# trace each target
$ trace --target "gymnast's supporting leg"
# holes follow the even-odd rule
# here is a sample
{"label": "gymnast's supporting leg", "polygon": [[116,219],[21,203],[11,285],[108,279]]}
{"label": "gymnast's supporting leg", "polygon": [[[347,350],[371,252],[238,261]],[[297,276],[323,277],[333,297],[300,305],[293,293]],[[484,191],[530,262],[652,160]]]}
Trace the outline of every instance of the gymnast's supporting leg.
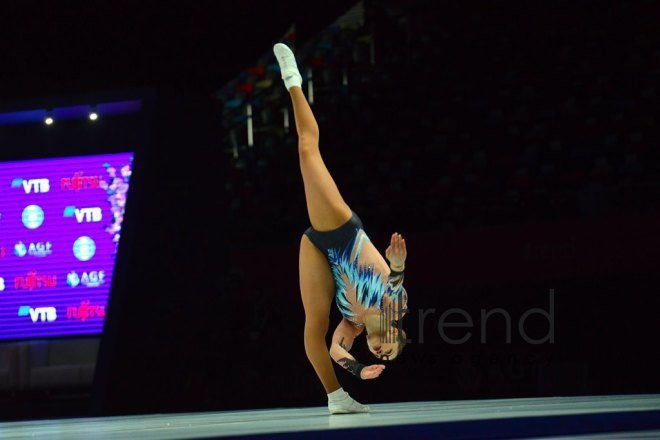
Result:
{"label": "gymnast's supporting leg", "polygon": [[[278,43],[273,48],[282,72],[282,77],[291,97],[299,142],[298,148],[301,172],[303,178],[308,214],[313,228],[322,231],[335,229],[350,219],[352,212],[341,196],[337,187],[322,159],[318,145],[319,131],[316,120],[300,86],[302,82],[293,54],[287,46]],[[370,408],[355,401],[341,387],[336,376],[325,338],[329,327],[330,308],[334,297],[335,284],[324,254],[312,244],[308,237],[303,235],[300,246],[299,269],[301,295],[305,312],[304,344],[307,356],[328,395],[328,409],[333,413],[367,412]]]}
{"label": "gymnast's supporting leg", "polygon": [[300,287],[302,300],[305,313],[304,342],[306,354],[325,390],[329,394],[340,388],[329,353],[326,343],[326,336],[329,326],[330,308],[332,304],[334,293],[334,281],[323,253],[313,245],[307,236],[303,235],[300,243],[299,266]]}

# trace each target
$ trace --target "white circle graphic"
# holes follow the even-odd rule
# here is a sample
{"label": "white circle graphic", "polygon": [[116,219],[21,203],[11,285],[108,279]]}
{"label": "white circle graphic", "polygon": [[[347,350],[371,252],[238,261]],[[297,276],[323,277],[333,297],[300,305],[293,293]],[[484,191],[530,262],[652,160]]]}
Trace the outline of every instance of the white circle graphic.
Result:
{"label": "white circle graphic", "polygon": [[73,247],[73,252],[76,258],[81,261],[87,261],[91,259],[94,255],[96,250],[96,246],[94,240],[87,236],[81,236],[74,242]]}
{"label": "white circle graphic", "polygon": [[35,229],[39,228],[42,224],[44,220],[44,213],[41,207],[37,205],[29,205],[24,208],[22,215],[22,220],[25,227],[29,229]]}

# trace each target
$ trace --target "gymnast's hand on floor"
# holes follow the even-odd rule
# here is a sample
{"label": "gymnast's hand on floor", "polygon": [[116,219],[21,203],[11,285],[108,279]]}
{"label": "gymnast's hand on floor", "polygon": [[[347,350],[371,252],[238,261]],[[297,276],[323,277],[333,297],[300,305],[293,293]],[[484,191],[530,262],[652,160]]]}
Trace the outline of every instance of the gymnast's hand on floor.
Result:
{"label": "gymnast's hand on floor", "polygon": [[360,373],[360,376],[362,380],[374,379],[380,376],[380,375],[385,368],[385,365],[379,364],[375,364],[363,368]]}
{"label": "gymnast's hand on floor", "polygon": [[390,244],[386,250],[385,255],[388,260],[389,260],[392,270],[402,271],[405,265],[405,261],[407,254],[406,246],[405,241],[400,234],[396,232],[392,234]]}

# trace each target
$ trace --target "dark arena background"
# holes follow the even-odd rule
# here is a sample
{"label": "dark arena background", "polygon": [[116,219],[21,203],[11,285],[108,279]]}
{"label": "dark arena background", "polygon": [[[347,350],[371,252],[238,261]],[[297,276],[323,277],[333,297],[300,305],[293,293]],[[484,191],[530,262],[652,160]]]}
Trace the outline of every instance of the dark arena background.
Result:
{"label": "dark arena background", "polygon": [[[294,438],[660,438],[660,233],[660,105],[660,3],[656,0],[520,2],[385,0],[315,2],[245,2],[6,2],[0,22],[0,437],[85,439]],[[326,395],[306,356],[303,341],[304,314],[298,282],[298,255],[301,235],[309,225],[299,164],[294,115],[271,47],[281,41],[294,49],[304,81],[302,87],[318,120],[322,155],[346,201],[360,216],[372,242],[383,252],[395,230],[405,237],[408,249],[405,280],[410,310],[403,324],[410,342],[377,380],[361,381],[337,366],[338,381],[356,400],[371,405],[370,414],[328,415]],[[114,220],[122,219],[121,234],[82,235],[71,248],[66,235],[92,226],[108,198]],[[32,204],[24,209],[22,229],[10,227],[16,203],[56,204],[59,228]],[[105,179],[115,183],[99,201],[78,199],[89,188],[104,188]],[[371,363],[365,341],[360,337],[352,351],[356,359]],[[64,246],[79,259],[56,259]],[[330,329],[342,318],[333,304]],[[86,261],[94,250],[108,262]],[[77,162],[91,156],[96,168]]]}

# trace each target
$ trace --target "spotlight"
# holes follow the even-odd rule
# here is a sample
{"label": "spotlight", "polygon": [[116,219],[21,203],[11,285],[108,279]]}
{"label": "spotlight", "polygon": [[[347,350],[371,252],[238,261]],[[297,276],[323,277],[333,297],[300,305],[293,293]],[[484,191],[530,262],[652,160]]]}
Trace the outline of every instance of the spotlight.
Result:
{"label": "spotlight", "polygon": [[98,118],[98,113],[95,111],[91,111],[89,114],[89,119],[92,121],[96,121]]}
{"label": "spotlight", "polygon": [[44,121],[46,125],[52,125],[54,122],[54,118],[53,120],[52,116],[48,115],[45,119]]}

